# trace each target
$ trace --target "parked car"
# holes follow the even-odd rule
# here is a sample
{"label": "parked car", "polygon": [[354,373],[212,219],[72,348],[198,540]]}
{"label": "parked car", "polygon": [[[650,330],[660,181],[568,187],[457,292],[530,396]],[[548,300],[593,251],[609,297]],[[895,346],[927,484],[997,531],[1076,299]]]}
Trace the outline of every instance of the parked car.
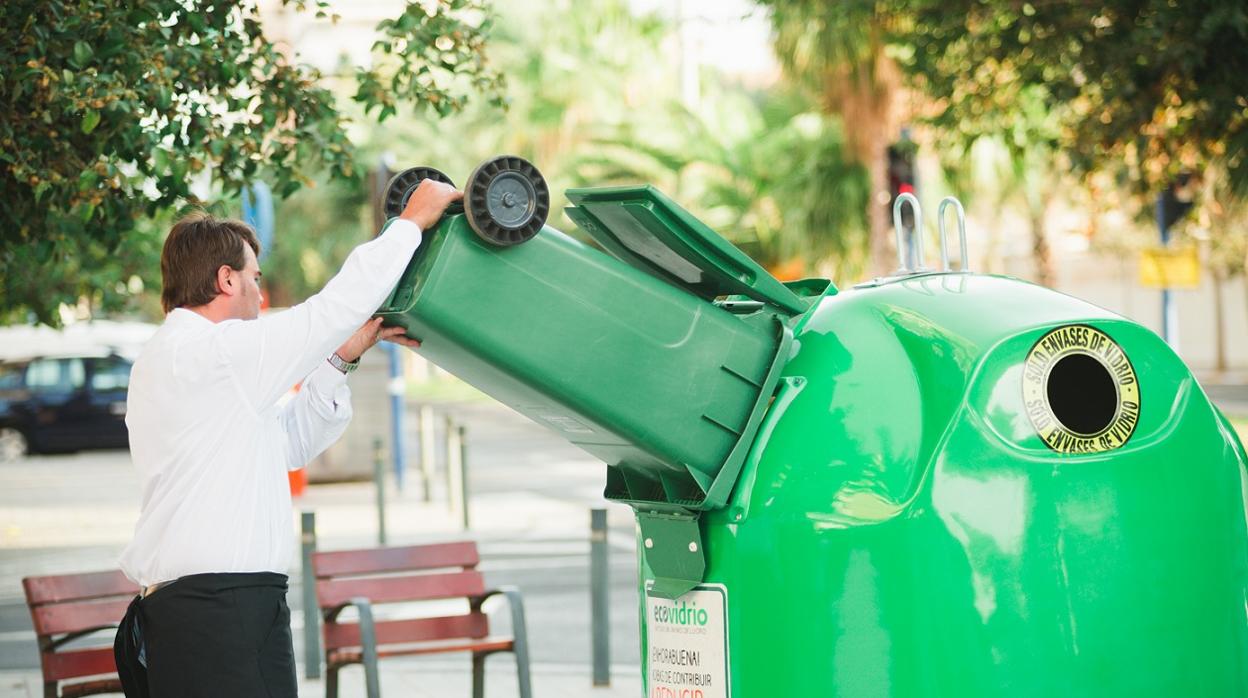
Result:
{"label": "parked car", "polygon": [[13,460],[28,453],[73,451],[90,448],[118,448],[128,446],[128,433],[124,422],[131,361],[114,353],[102,355],[39,356],[28,359],[0,361],[0,462]]}

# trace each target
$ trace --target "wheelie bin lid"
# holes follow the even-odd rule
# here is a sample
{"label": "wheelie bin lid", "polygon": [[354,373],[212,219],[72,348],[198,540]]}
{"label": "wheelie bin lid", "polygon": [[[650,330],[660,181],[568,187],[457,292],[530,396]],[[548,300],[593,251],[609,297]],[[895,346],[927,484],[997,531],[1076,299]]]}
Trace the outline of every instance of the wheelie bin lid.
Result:
{"label": "wheelie bin lid", "polygon": [[807,303],[740,250],[651,185],[571,188],[565,194],[574,205],[566,209],[569,218],[611,254],[626,263],[708,300],[727,295],[741,295],[776,307],[791,314],[799,314],[807,310]]}

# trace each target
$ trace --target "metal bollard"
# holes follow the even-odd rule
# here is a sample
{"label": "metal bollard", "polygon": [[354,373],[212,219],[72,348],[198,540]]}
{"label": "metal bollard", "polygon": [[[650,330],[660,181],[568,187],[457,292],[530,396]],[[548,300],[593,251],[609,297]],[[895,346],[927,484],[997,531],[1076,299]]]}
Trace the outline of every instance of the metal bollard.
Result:
{"label": "metal bollard", "polygon": [[386,546],[385,499],[384,470],[384,452],[382,439],[376,437],[373,444],[374,448],[374,476],[378,522],[378,541],[381,546]]}
{"label": "metal bollard", "polygon": [[460,425],[458,429],[459,455],[457,463],[460,471],[459,479],[460,489],[459,498],[461,505],[461,520],[464,530],[470,529],[469,502],[468,465],[467,450],[466,427]]}
{"label": "metal bollard", "polygon": [[302,602],[304,618],[304,638],[306,679],[316,679],[321,676],[320,655],[319,612],[315,589],[315,577],[312,564],[312,556],[316,549],[315,511],[302,511],[301,516],[302,580]]}
{"label": "metal bollard", "polygon": [[465,489],[463,481],[464,473],[462,463],[463,452],[461,438],[463,432],[453,423],[452,419],[448,414],[445,424],[448,504],[452,516],[466,528],[466,502],[464,498]]}
{"label": "metal bollard", "polygon": [[435,469],[435,445],[433,409],[428,405],[421,405],[419,409],[420,451],[420,460],[423,501],[427,503],[432,501],[432,485]]}
{"label": "metal bollard", "polygon": [[606,509],[591,509],[591,559],[590,563],[591,585],[592,678],[594,686],[610,686],[610,677],[609,626],[607,513]]}
{"label": "metal bollard", "polygon": [[390,418],[392,450],[392,457],[397,491],[402,492],[406,477],[406,465],[403,421],[404,423],[406,385],[403,374],[402,354],[399,345],[387,342],[386,346],[389,362],[389,380],[387,388],[390,398]]}

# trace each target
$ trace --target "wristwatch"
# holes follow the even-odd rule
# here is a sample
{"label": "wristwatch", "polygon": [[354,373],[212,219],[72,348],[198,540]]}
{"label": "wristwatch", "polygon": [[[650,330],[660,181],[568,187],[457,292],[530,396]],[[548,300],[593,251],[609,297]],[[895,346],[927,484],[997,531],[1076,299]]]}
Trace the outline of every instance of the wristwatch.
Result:
{"label": "wristwatch", "polygon": [[345,361],[335,352],[328,357],[328,362],[336,369],[344,374],[348,374],[359,367],[359,359],[349,362]]}

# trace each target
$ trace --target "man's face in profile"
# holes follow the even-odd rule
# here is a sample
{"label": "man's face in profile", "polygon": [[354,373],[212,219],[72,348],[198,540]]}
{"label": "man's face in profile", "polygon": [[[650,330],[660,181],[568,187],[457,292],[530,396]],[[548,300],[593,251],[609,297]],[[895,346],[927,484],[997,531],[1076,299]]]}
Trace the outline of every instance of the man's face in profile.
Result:
{"label": "man's face in profile", "polygon": [[262,297],[259,284],[262,274],[259,268],[257,259],[252,249],[245,245],[244,250],[246,260],[243,270],[237,273],[238,279],[241,286],[236,309],[237,315],[240,319],[251,320],[258,318],[261,309]]}

